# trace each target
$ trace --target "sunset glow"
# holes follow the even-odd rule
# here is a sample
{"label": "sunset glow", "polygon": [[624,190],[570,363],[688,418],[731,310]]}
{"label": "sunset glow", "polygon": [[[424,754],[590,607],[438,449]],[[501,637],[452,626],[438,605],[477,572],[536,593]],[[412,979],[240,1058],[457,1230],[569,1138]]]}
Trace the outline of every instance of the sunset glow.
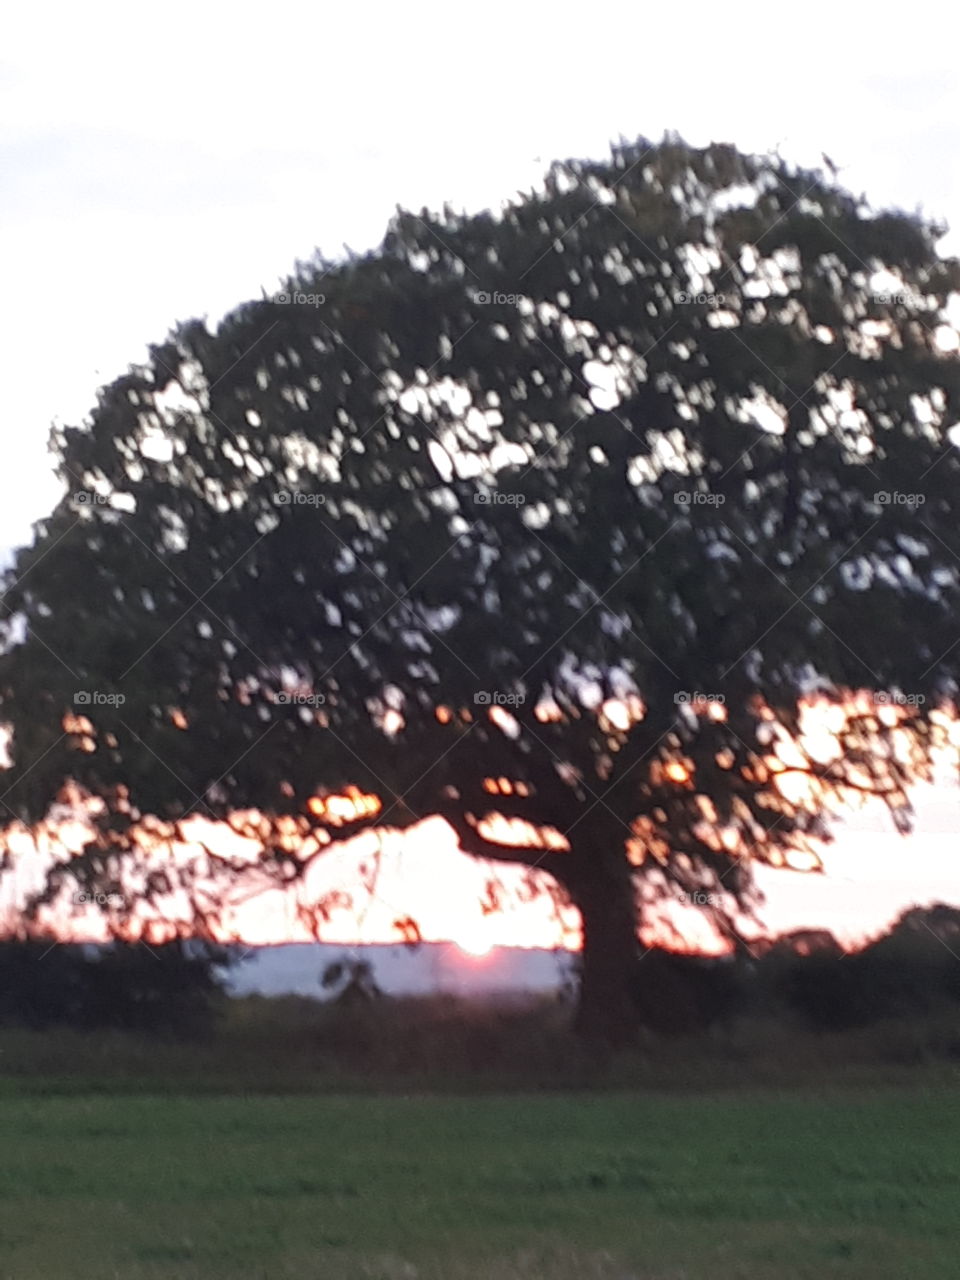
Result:
{"label": "sunset glow", "polygon": [[312,797],[306,804],[310,813],[332,825],[341,826],[375,814],[382,808],[382,803],[377,795],[361,793],[357,787],[347,787],[344,793],[325,797],[321,796]]}
{"label": "sunset glow", "polygon": [[[452,830],[440,818],[427,819],[401,836],[356,828],[382,811],[381,797],[350,785],[337,794],[311,796],[300,815],[272,817],[254,810],[238,810],[219,823],[195,814],[175,825],[146,815],[132,829],[139,849],[137,877],[188,867],[202,876],[223,937],[255,942],[305,940],[315,936],[304,924],[320,901],[347,888],[350,893],[323,918],[320,937],[344,943],[396,940],[396,919],[414,916],[425,941],[451,940],[463,953],[480,958],[498,946],[577,946],[577,913],[560,914],[546,892],[533,902],[525,889],[525,869],[499,863],[495,873],[510,905],[489,915],[476,915],[492,865],[460,853]],[[843,887],[829,873],[862,852],[861,872],[893,887],[902,878],[898,902],[912,902],[909,880],[922,851],[917,839],[902,846],[893,831],[883,803],[852,792],[847,801],[831,798],[812,772],[843,757],[839,736],[854,713],[894,729],[893,750],[906,762],[910,757],[910,736],[895,729],[907,709],[869,694],[852,692],[842,704],[821,696],[810,697],[801,707],[799,740],[792,742],[766,708],[757,708],[771,726],[770,746],[743,768],[772,787],[768,807],[777,812],[778,799],[829,806],[847,823],[857,810],[876,824],[869,842],[848,827],[837,848],[815,841],[813,852],[768,849],[770,869],[757,869],[766,892],[790,881],[789,901],[829,904]],[[80,855],[93,830],[83,816],[103,810],[103,803],[68,785],[47,821],[30,830],[14,822],[8,829],[8,846],[18,868],[9,885],[3,916],[9,921],[18,918],[12,895],[39,889],[44,866]],[[508,798],[514,807],[535,793],[528,782],[502,774],[487,776],[481,783],[490,808],[476,815],[477,833],[495,845],[564,853],[570,846],[562,830],[500,813],[497,803]],[[667,866],[672,852],[655,816],[636,819],[625,845],[634,867]],[[147,937],[190,926],[187,896],[174,886],[169,896],[129,925]],[[956,765],[960,728],[953,707],[942,707],[930,713],[937,734],[934,755],[945,778]],[[107,923],[103,911],[85,906],[44,916],[62,936],[100,936]],[[598,725],[613,744],[646,710],[638,700],[609,700],[595,709]],[[653,765],[651,776],[667,787],[697,793],[695,762],[679,752]],[[285,850],[308,869],[289,889],[273,882],[257,867],[264,847]],[[711,800],[698,797],[703,819],[696,833],[711,849],[737,855],[736,829],[720,825]],[[718,942],[693,911],[682,911],[673,924],[692,945],[710,951]],[[62,728],[83,752],[98,750],[95,727],[86,715],[68,712]],[[849,932],[865,931],[879,909],[863,898],[844,909]],[[218,885],[219,867],[207,854],[248,870],[226,902]],[[372,898],[366,899],[361,866],[373,852],[380,860]],[[734,768],[734,754],[725,748],[715,759],[721,768]],[[716,718],[720,704],[701,702],[691,709]],[[450,724],[455,713],[439,706],[437,720]],[[811,878],[798,873],[822,866],[828,876]],[[543,703],[534,710],[538,721],[552,716]],[[189,725],[174,712],[176,726],[189,733]],[[495,707],[486,712],[497,723],[502,709]],[[467,722],[471,713],[463,707],[456,717]],[[790,909],[787,901],[776,912],[783,919]],[[503,712],[503,730],[515,720]],[[894,887],[882,899],[894,903]]]}
{"label": "sunset glow", "polygon": [[479,923],[473,927],[466,927],[458,933],[454,940],[458,948],[463,952],[471,956],[479,958],[489,954],[494,944],[490,932]]}

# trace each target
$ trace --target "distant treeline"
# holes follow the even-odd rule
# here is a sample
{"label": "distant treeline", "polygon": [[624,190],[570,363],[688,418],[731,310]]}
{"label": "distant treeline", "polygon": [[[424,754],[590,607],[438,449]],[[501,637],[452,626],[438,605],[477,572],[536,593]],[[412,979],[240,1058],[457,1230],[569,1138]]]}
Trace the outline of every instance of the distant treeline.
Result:
{"label": "distant treeline", "polygon": [[[860,950],[848,954],[827,931],[801,931],[718,958],[651,949],[641,957],[637,965],[636,1000],[638,1024],[665,1035],[695,1033],[745,1017],[774,1017],[823,1031],[855,1029],[885,1020],[921,1017],[960,1004],[960,909],[940,905],[905,912],[887,934]],[[52,944],[49,939],[0,941],[0,1026],[41,1029],[56,1026],[194,1035],[210,1029],[228,999],[223,985],[229,966],[238,958],[234,950],[188,939],[158,946],[129,943],[95,946]],[[337,963],[318,973],[318,996],[322,986],[340,1008],[374,1010],[389,999],[378,990],[368,963]],[[573,961],[569,995],[575,995],[577,961]]]}
{"label": "distant treeline", "polygon": [[887,1019],[898,1019],[928,1014],[960,1002],[960,910],[940,904],[930,909],[915,908],[903,914],[886,935],[857,951],[846,952],[828,931],[802,930],[766,944],[752,944],[735,955],[718,958],[686,955],[657,949],[647,952],[638,963],[636,995],[640,1022],[652,1030],[680,1033],[694,1031],[744,1016],[784,1016],[816,1030],[835,1031],[863,1027]]}
{"label": "distant treeline", "polygon": [[52,943],[48,938],[0,941],[0,1026],[18,1026],[39,1029],[61,1025],[86,1030],[110,1028],[141,1032],[163,1032],[192,1035],[210,1027],[227,998],[222,982],[233,955],[228,949],[193,940],[174,941],[160,946],[117,942],[107,946]]}

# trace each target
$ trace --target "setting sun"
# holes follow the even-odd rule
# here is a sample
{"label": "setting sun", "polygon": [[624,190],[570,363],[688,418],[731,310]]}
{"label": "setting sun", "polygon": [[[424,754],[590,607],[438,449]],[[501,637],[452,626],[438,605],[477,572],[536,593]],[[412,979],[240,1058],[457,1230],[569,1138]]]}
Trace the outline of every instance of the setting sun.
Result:
{"label": "setting sun", "polygon": [[466,926],[458,932],[458,936],[454,940],[457,947],[466,954],[476,957],[487,956],[494,945],[491,933],[480,923],[474,925]]}

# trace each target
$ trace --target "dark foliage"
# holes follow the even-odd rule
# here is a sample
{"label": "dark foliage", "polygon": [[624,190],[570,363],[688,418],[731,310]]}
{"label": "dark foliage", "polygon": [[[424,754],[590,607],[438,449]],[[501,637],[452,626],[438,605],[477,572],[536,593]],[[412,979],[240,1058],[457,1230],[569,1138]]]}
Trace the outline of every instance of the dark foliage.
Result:
{"label": "dark foliage", "polygon": [[320,978],[322,989],[332,992],[332,998],[338,1003],[344,1006],[360,1005],[364,1006],[382,998],[383,993],[376,982],[372,965],[367,961],[351,958],[328,963]]}
{"label": "dark foliage", "polygon": [[149,947],[143,944],[114,943],[108,946],[53,944],[48,940],[13,940],[0,943],[0,1025],[39,1028],[65,1026],[86,1030],[108,1028],[192,1036],[211,1029],[225,997],[217,970],[232,961],[228,949],[180,941]]}
{"label": "dark foliage", "polygon": [[861,949],[848,954],[826,930],[800,930],[783,937],[767,949],[718,957],[681,953],[654,947],[644,953],[637,964],[635,993],[638,1024],[661,1034],[698,1033],[749,1015],[797,1018],[810,1028],[825,1031],[851,1030],[884,1021],[910,1020],[941,1012],[960,1003],[960,910],[942,905],[930,909],[915,908],[903,914],[887,933]]}
{"label": "dark foliage", "polygon": [[751,961],[738,957],[703,957],[654,948],[642,956],[638,965],[636,991],[637,1011],[640,1024],[654,1031],[672,1034],[695,1032],[726,1024],[749,1009],[756,982],[756,967]]}
{"label": "dark foliage", "polygon": [[905,913],[890,932],[859,951],[847,955],[838,945],[809,948],[805,939],[786,938],[773,948],[762,964],[762,976],[775,1000],[810,1026],[822,1030],[842,1030],[865,1026],[882,1020],[914,1017],[960,1003],[960,911],[941,906],[930,912],[918,909]]}
{"label": "dark foliage", "polygon": [[[641,889],[701,894],[722,928],[752,903],[751,861],[773,862],[827,834],[826,802],[846,787],[883,797],[902,830],[909,822],[908,784],[928,767],[936,727],[929,714],[960,678],[960,457],[950,438],[960,410],[960,362],[936,340],[947,300],[960,284],[960,265],[937,252],[943,229],[917,216],[871,209],[826,175],[720,145],[697,149],[673,137],[616,146],[608,160],[555,163],[542,186],[495,216],[398,212],[376,252],[303,266],[281,295],[243,304],[214,329],[189,320],[101,394],[88,423],[56,431],[53,443],[68,491],[7,575],[0,659],[0,711],[13,732],[5,805],[27,822],[42,817],[70,780],[103,802],[96,838],[52,888],[123,886],[139,819],[259,808],[273,822],[292,817],[303,835],[342,836],[342,819],[316,800],[353,784],[383,802],[363,822],[405,827],[431,814],[446,818],[467,853],[538,868],[579,908],[585,934],[581,1030],[617,1042],[630,1035]],[[830,764],[797,743],[798,706],[814,687],[843,707],[852,689],[866,690]],[[501,844],[486,817],[554,828],[568,847]],[[279,837],[264,836],[264,863],[296,876],[296,861]],[[896,731],[871,696],[898,691]],[[783,773],[808,779],[805,793],[781,787]],[[168,892],[147,882],[128,901]],[[793,738],[790,768],[775,751]]]}

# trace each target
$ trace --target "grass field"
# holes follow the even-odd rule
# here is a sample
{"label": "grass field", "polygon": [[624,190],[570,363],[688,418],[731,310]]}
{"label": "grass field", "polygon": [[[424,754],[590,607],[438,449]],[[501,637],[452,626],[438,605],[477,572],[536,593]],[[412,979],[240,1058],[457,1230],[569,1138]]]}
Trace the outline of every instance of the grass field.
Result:
{"label": "grass field", "polygon": [[947,1280],[960,1275],[960,1059],[955,1014],[877,1025],[855,1033],[813,1034],[777,1020],[745,1020],[709,1036],[647,1038],[636,1050],[604,1063],[583,1052],[557,1006],[483,1007],[435,999],[388,1002],[356,1013],[303,1000],[232,1001],[215,1027],[194,1040],[113,1032],[0,1029],[0,1280],[711,1280]]}
{"label": "grass field", "polygon": [[5,1280],[428,1280],[762,1280],[945,1280],[960,1274],[960,1095],[956,1087],[914,1075],[898,1087],[677,1094],[650,1092],[472,1096],[148,1096],[20,1091],[8,1081],[0,1107],[0,1275]]}

